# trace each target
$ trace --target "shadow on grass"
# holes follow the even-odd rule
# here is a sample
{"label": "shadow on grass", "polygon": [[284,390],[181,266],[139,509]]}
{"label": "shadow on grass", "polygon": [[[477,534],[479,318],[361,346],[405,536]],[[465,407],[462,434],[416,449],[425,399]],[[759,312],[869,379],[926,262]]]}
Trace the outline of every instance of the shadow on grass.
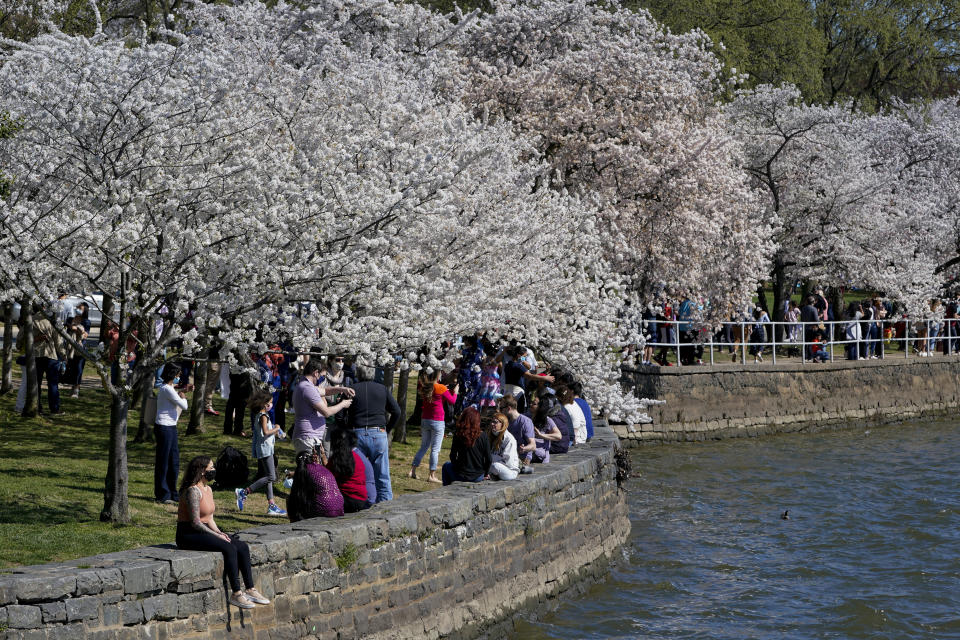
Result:
{"label": "shadow on grass", "polygon": [[[176,507],[155,505],[153,494],[154,443],[132,443],[139,422],[139,412],[131,411],[128,418],[128,496],[133,523],[129,526],[106,526],[98,521],[103,504],[104,476],[108,466],[110,426],[110,399],[105,390],[85,383],[78,400],[62,394],[63,414],[24,419],[13,410],[16,393],[0,396],[0,432],[9,446],[0,461],[0,524],[4,524],[4,535],[18,544],[0,545],[0,567],[82,557],[113,550],[169,542],[175,532]],[[186,417],[180,423],[181,472],[192,457],[200,454],[214,458],[228,444],[249,456],[250,440],[222,435],[222,418],[208,417],[204,433],[184,436]],[[266,516],[266,500],[261,496],[243,512],[236,511],[232,490],[216,491],[217,519],[231,530],[288,522],[286,518]],[[401,481],[398,474],[405,474],[420,441],[418,428],[409,428],[407,443],[391,443],[390,457],[395,494],[427,492],[436,486]],[[278,445],[280,479],[284,469],[293,469],[296,463],[289,444]],[[279,505],[284,506],[289,493],[277,490],[273,490]],[[249,482],[253,482],[257,462],[252,461]],[[222,399],[214,397],[215,407],[224,408]],[[441,457],[445,459],[449,441],[445,441]],[[408,393],[409,411],[415,394]],[[19,378],[19,367],[14,368],[14,378]]]}
{"label": "shadow on grass", "polygon": [[77,503],[41,504],[41,497],[33,494],[26,494],[16,504],[0,504],[0,523],[7,523],[27,525],[39,525],[46,526],[99,518],[97,514],[90,513],[84,505]]}

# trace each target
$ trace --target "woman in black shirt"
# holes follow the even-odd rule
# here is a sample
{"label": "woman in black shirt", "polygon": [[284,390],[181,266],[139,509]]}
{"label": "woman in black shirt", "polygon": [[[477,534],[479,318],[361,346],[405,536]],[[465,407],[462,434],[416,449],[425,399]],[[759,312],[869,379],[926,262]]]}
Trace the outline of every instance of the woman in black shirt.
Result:
{"label": "woman in black shirt", "polygon": [[449,485],[456,481],[467,482],[479,482],[487,479],[487,472],[492,462],[492,452],[487,434],[482,430],[479,412],[473,407],[469,407],[460,416],[456,425],[450,455],[450,462],[445,463],[442,468],[443,485]]}

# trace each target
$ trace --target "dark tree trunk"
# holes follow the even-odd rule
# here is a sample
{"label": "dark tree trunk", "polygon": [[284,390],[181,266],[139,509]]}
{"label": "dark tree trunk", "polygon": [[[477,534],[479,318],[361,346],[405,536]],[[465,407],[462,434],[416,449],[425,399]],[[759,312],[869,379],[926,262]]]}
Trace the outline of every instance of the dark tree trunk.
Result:
{"label": "dark tree trunk", "polygon": [[769,309],[767,299],[763,281],[762,283],[758,283],[756,291],[758,300],[757,306],[761,309],[769,314]]}
{"label": "dark tree trunk", "polygon": [[393,442],[406,443],[406,409],[410,371],[409,367],[400,371],[398,383],[397,401],[400,407],[401,415],[398,425],[394,432],[393,437]]}
{"label": "dark tree trunk", "polygon": [[2,372],[0,375],[0,395],[4,395],[12,389],[13,347],[13,302],[7,302],[2,305],[3,323]]}
{"label": "dark tree trunk", "polygon": [[[102,313],[101,322],[98,331],[98,342],[103,342],[105,326],[106,326],[108,321],[112,322],[112,318],[115,306],[114,300],[113,296],[106,293],[104,293],[102,300]],[[120,320],[122,323],[122,318]]]}
{"label": "dark tree trunk", "polygon": [[107,473],[105,481],[104,506],[100,516],[100,521],[115,523],[130,523],[128,494],[128,473],[126,445],[127,441],[127,426],[129,407],[129,397],[123,390],[114,388],[112,392],[110,423],[110,447]]}
{"label": "dark tree trunk", "polygon": [[194,386],[189,422],[185,434],[189,435],[200,434],[204,432],[204,420],[205,410],[204,401],[207,385],[211,383],[208,379],[209,368],[207,360],[210,356],[210,350],[205,347],[205,341],[201,341],[204,348],[200,351],[198,356],[201,360],[194,363]]}
{"label": "dark tree trunk", "polygon": [[384,374],[383,383],[386,387],[389,393],[393,394],[394,377],[395,369],[393,365],[384,367],[383,372]]}
{"label": "dark tree trunk", "polygon": [[[777,261],[774,268],[772,281],[774,300],[774,308],[772,317],[775,322],[782,322],[785,320],[784,305],[790,298],[790,294],[788,285],[786,281],[786,275],[785,268]],[[775,333],[777,342],[782,343],[784,335],[784,327],[777,324]]]}
{"label": "dark tree trunk", "polygon": [[20,330],[23,334],[23,342],[25,353],[25,365],[21,375],[26,376],[27,384],[25,402],[23,412],[23,417],[35,417],[38,413],[39,390],[37,383],[37,373],[34,349],[34,336],[32,304],[29,300],[25,299],[21,303],[21,317],[22,321]]}
{"label": "dark tree trunk", "polygon": [[149,397],[152,391],[152,386],[149,379],[143,381],[140,386],[134,393],[140,397],[140,414],[137,433],[134,439],[134,443],[148,443],[154,441],[153,428],[153,424],[148,424]]}

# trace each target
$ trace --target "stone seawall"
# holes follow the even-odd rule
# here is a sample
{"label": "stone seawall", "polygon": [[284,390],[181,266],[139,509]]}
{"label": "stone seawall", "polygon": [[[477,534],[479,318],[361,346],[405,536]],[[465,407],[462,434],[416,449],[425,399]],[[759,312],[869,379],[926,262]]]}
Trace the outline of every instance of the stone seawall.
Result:
{"label": "stone seawall", "polygon": [[630,527],[624,494],[618,489],[615,453],[618,438],[609,427],[598,427],[594,440],[514,481],[455,485],[423,494],[404,495],[360,514],[245,529],[240,536],[250,544],[256,586],[273,602],[246,612],[226,604],[227,591],[221,554],[179,551],[169,544],[85,558],[65,563],[16,568],[0,573],[0,628],[9,639],[278,638],[473,638],[502,633],[504,623],[520,610],[552,598],[583,579],[605,575],[613,552],[627,539]]}
{"label": "stone seawall", "polygon": [[638,396],[664,400],[665,404],[651,407],[648,411],[654,423],[635,426],[635,433],[619,425],[617,431],[626,447],[648,443],[695,441],[841,428],[852,423],[890,423],[908,419],[948,415],[960,408],[960,361],[953,357],[905,359],[898,353],[887,360],[801,364],[726,366],[697,366],[677,368],[624,371],[624,383],[632,387]]}

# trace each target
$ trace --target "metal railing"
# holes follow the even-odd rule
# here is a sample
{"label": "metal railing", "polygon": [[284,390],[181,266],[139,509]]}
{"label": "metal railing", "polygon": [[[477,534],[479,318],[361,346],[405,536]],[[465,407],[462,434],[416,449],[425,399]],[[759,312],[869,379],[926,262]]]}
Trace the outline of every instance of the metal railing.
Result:
{"label": "metal railing", "polygon": [[[696,323],[682,320],[650,321],[647,332],[654,335],[645,345],[654,349],[653,363],[662,363],[669,352],[675,353],[677,366],[696,364],[715,364],[717,353],[726,350],[734,362],[748,363],[748,353],[757,362],[763,362],[765,354],[770,356],[769,362],[776,364],[779,349],[800,358],[802,363],[832,361],[837,357],[836,348],[841,347],[840,356],[849,360],[886,359],[895,353],[909,359],[913,350],[916,356],[933,355],[939,348],[944,355],[960,353],[960,318],[915,320],[901,319],[841,320],[814,322],[766,321],[762,323],[748,320],[723,322],[719,331],[698,327]],[[847,339],[847,327],[853,323],[860,324],[861,335],[860,339]]]}

